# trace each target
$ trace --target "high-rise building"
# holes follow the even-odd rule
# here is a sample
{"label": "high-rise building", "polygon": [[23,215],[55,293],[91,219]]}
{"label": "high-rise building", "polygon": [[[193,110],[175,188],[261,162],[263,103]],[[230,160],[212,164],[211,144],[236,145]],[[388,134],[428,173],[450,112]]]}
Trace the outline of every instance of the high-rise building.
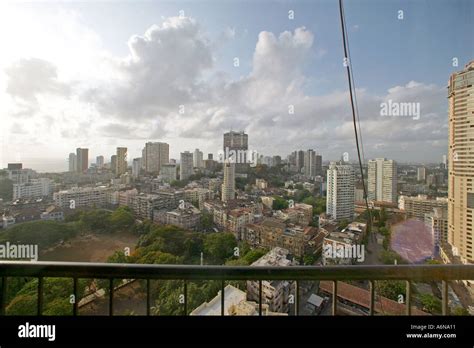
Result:
{"label": "high-rise building", "polygon": [[189,178],[190,176],[194,174],[193,169],[193,153],[192,153],[188,151],[183,152],[185,153],[181,153],[180,158],[180,180],[185,180]]}
{"label": "high-rise building", "polygon": [[354,214],[354,186],[355,176],[353,166],[346,164],[338,164],[334,162],[331,162],[327,174],[327,207],[326,212],[332,218],[338,221],[345,220],[352,221]]}
{"label": "high-rise building", "polygon": [[[247,159],[248,143],[248,135],[243,131],[238,132],[234,131],[229,131],[231,132],[224,133],[223,140],[223,144],[224,156],[223,161],[230,160],[236,164],[235,168],[237,173],[244,173],[248,170],[249,164]],[[229,158],[230,156],[235,158]]]}
{"label": "high-rise building", "polygon": [[319,154],[318,156],[315,151],[311,149],[308,149],[304,154],[304,175],[309,178],[313,178],[316,176],[321,174],[322,170],[322,158]]}
{"label": "high-rise building", "polygon": [[203,152],[198,149],[195,149],[193,157],[193,166],[196,168],[204,168],[203,153]]}
{"label": "high-rise building", "polygon": [[127,148],[125,147],[117,147],[116,152],[116,168],[115,173],[118,177],[119,176],[127,172],[127,166],[128,168],[127,161]]}
{"label": "high-rise building", "polygon": [[104,156],[97,156],[96,159],[96,167],[100,169],[104,167]]}
{"label": "high-rise building", "polygon": [[117,161],[117,155],[112,155],[111,157],[111,161],[110,168],[113,173],[116,173]]}
{"label": "high-rise building", "polygon": [[132,177],[135,178],[135,179],[139,177],[142,166],[142,158],[134,158],[132,164]]}
{"label": "high-rise building", "polygon": [[442,169],[448,169],[448,166],[447,155],[443,155],[442,158],[442,164],[441,162],[442,166],[441,165]]}
{"label": "high-rise building", "polygon": [[426,179],[426,168],[424,167],[421,167],[417,168],[417,180],[420,181],[425,181]]}
{"label": "high-rise building", "polygon": [[161,166],[160,175],[164,181],[169,183],[173,181],[177,180],[177,165],[174,163],[167,163],[169,164],[164,164]]}
{"label": "high-rise building", "polygon": [[397,202],[397,165],[395,161],[382,158],[377,158],[373,160],[369,160],[368,165],[368,199],[372,201],[381,201],[395,203]]}
{"label": "high-rise building", "polygon": [[68,159],[69,167],[69,172],[76,172],[77,170],[77,158],[76,154],[72,153],[70,153],[69,156],[69,161]]}
{"label": "high-rise building", "polygon": [[210,153],[208,155],[208,160],[213,160],[213,155],[214,154]]}
{"label": "high-rise building", "polygon": [[305,152],[302,150],[298,150],[296,154],[296,165],[298,172],[302,172],[301,171],[304,166],[304,162]]}
{"label": "high-rise building", "polygon": [[77,148],[76,151],[76,168],[77,172],[82,173],[83,173],[87,170],[89,166],[88,157],[88,149],[86,148]]}
{"label": "high-rise building", "polygon": [[225,162],[223,166],[224,176],[224,180],[222,186],[222,202],[226,202],[230,200],[235,199],[235,163],[227,162]]}
{"label": "high-rise building", "polygon": [[169,144],[160,142],[147,142],[145,146],[143,153],[142,151],[144,161],[145,171],[148,173],[153,173],[158,174],[163,164],[169,163]]}
{"label": "high-rise building", "polygon": [[448,242],[453,246],[453,253],[459,256],[462,262],[469,263],[474,262],[473,249],[473,227],[474,197],[474,92],[474,61],[470,61],[462,71],[452,74],[449,81],[448,91],[449,105],[449,136],[448,163],[449,167],[448,200]]}

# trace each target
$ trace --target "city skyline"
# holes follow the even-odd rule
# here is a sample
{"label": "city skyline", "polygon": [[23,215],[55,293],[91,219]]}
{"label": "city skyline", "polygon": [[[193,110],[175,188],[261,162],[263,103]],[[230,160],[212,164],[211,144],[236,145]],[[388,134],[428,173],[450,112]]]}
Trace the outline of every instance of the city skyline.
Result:
{"label": "city skyline", "polygon": [[[10,162],[22,162],[41,171],[67,171],[67,149],[82,147],[91,149],[90,157],[112,154],[118,146],[128,147],[130,159],[139,157],[143,143],[159,141],[170,144],[170,157],[178,159],[181,152],[198,148],[204,153],[216,153],[221,147],[221,134],[230,130],[244,130],[249,136],[249,149],[268,155],[286,155],[297,149],[316,149],[327,159],[336,159],[345,152],[355,159],[354,143],[341,50],[336,4],[278,4],[262,13],[262,4],[253,4],[246,10],[239,9],[236,2],[221,4],[207,2],[197,5],[179,1],[172,4],[142,3],[131,5],[57,3],[49,5],[5,3],[1,5],[1,37],[6,49],[0,60],[0,114],[4,123],[0,153],[0,163],[3,167]],[[368,1],[359,6],[347,4],[348,28],[354,50],[351,55],[357,82],[358,102],[366,158],[388,157],[401,163],[418,161],[438,163],[447,150],[448,123],[446,89],[448,75],[461,69],[474,55],[474,49],[469,44],[469,20],[463,20],[473,5],[466,1],[450,2],[436,1],[431,9],[415,2],[403,4],[403,19],[399,19],[399,6],[389,3],[377,4],[383,11],[366,11],[376,5]],[[381,103],[419,103],[419,117],[384,117],[381,113]],[[124,21],[120,28],[108,21],[93,15],[94,10],[105,10]],[[383,43],[387,39],[390,49],[380,50],[367,42]],[[382,34],[370,29],[374,23],[384,25],[386,29]],[[428,26],[431,31],[419,30],[420,23]],[[440,53],[437,44],[445,47]]]}

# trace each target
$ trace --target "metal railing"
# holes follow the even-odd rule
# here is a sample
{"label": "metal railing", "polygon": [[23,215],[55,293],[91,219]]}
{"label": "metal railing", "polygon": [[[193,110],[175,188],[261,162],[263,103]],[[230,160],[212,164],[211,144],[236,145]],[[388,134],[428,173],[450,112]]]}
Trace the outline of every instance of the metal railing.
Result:
{"label": "metal railing", "polygon": [[[43,308],[43,294],[44,278],[54,277],[73,278],[73,296],[77,300],[79,278],[109,279],[109,315],[113,315],[114,303],[114,279],[146,279],[147,316],[150,314],[150,280],[182,280],[184,297],[183,314],[187,316],[187,289],[188,281],[205,280],[221,280],[221,315],[224,315],[224,295],[225,281],[234,280],[245,280],[258,281],[259,287],[259,315],[262,315],[262,280],[293,280],[295,287],[295,314],[299,315],[300,295],[300,281],[309,281],[328,280],[333,281],[332,314],[337,315],[337,289],[338,281],[350,280],[369,281],[369,314],[374,316],[375,300],[375,280],[406,280],[406,297],[405,306],[406,315],[411,315],[412,294],[411,285],[413,281],[442,281],[442,315],[449,315],[448,300],[448,282],[458,280],[474,280],[474,265],[401,265],[313,266],[272,267],[226,266],[165,265],[147,264],[79,263],[75,262],[32,262],[0,261],[0,315],[5,315],[8,277],[29,277],[38,278],[37,301],[37,314],[42,316]],[[78,315],[78,300],[73,303],[73,315]]]}

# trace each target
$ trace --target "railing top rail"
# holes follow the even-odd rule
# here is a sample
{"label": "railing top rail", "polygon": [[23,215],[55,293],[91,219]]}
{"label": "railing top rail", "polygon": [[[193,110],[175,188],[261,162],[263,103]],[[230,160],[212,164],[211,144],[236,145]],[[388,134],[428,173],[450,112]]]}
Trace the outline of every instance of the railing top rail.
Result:
{"label": "railing top rail", "polygon": [[474,265],[365,265],[307,266],[273,267],[247,266],[215,266],[181,265],[135,264],[73,262],[54,262],[0,261],[0,277],[6,276],[43,277],[92,278],[141,279],[232,280],[369,280],[411,280],[418,281],[441,280],[474,280]]}

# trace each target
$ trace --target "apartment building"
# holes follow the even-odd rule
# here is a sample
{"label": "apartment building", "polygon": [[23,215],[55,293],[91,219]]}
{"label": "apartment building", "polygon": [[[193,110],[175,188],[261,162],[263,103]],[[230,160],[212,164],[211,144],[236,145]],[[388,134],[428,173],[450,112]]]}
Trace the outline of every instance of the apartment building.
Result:
{"label": "apartment building", "polygon": [[331,163],[327,172],[327,196],[326,213],[336,220],[339,221],[345,220],[352,221],[354,216],[354,178],[355,176],[353,167],[350,165],[331,162]]}
{"label": "apartment building", "polygon": [[413,217],[421,220],[425,220],[425,214],[429,214],[432,213],[434,208],[438,208],[442,209],[447,210],[448,206],[448,202],[447,198],[438,197],[434,199],[430,198],[426,195],[419,195],[415,197],[404,196],[400,196],[398,203],[399,209],[405,211],[409,218]]}
{"label": "apartment building", "polygon": [[[293,282],[290,280],[278,280],[270,281],[262,280],[262,297],[263,303],[268,305],[269,310],[273,312],[284,313],[288,313],[290,309],[290,305],[289,300]],[[287,267],[296,265],[295,261],[289,259],[290,251],[278,247],[273,249],[252,264],[251,267],[274,266]],[[252,301],[259,302],[259,281],[247,281],[247,300]]]}
{"label": "apartment building", "polygon": [[104,207],[107,203],[107,197],[111,189],[105,186],[100,186],[98,187],[94,187],[74,188],[67,190],[60,191],[53,194],[53,199],[56,205],[62,208],[70,208],[71,206],[75,206],[75,208],[82,207]]}

